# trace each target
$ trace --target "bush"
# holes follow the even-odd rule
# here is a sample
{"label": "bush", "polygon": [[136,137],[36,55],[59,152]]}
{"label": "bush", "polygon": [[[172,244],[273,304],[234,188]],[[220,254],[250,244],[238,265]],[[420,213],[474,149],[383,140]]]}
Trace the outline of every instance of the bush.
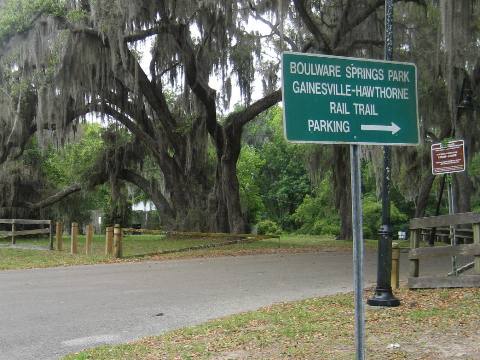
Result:
{"label": "bush", "polygon": [[271,220],[266,219],[268,220],[263,220],[257,223],[257,233],[260,235],[267,235],[265,234],[272,235],[278,235],[282,232],[278,224]]}
{"label": "bush", "polygon": [[338,235],[340,232],[340,219],[336,210],[334,210],[334,205],[330,177],[328,174],[321,182],[315,190],[314,195],[306,195],[303,200],[303,201],[297,208],[292,216],[298,228],[298,233],[314,235]]}
{"label": "bush", "polygon": [[[378,237],[378,231],[380,227],[381,223],[381,215],[382,207],[381,202],[377,201],[373,195],[367,195],[363,200],[363,228],[364,238],[374,239]],[[402,228],[402,227],[408,220],[408,216],[400,211],[394,203],[391,203],[391,215],[390,213],[391,220],[391,224],[393,227],[393,232],[395,233]]]}
{"label": "bush", "polygon": [[315,235],[329,235],[338,236],[340,233],[340,223],[338,217],[334,217],[330,218],[323,218],[316,221],[315,222],[311,231],[310,234]]}

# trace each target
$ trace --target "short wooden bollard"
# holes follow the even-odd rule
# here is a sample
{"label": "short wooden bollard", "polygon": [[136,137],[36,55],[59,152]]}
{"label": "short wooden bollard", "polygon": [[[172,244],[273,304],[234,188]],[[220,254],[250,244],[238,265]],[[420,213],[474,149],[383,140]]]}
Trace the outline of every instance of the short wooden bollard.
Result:
{"label": "short wooden bollard", "polygon": [[16,244],[15,235],[15,231],[16,229],[15,224],[16,223],[12,222],[11,231],[11,241],[12,245]]}
{"label": "short wooden bollard", "polygon": [[400,249],[399,244],[394,242],[393,244],[392,242],[392,262],[391,279],[391,283],[392,289],[398,289],[399,287],[399,271],[400,253]]}
{"label": "short wooden bollard", "polygon": [[114,257],[117,258],[121,258],[123,254],[122,253],[122,230],[119,224],[115,224],[114,229]]}
{"label": "short wooden bollard", "polygon": [[56,222],[56,234],[55,232],[56,238],[56,247],[58,251],[63,251],[63,223],[61,222]]}
{"label": "short wooden bollard", "polygon": [[106,237],[105,254],[106,256],[110,256],[113,255],[113,241],[114,231],[114,227],[107,227],[106,230]]}
{"label": "short wooden bollard", "polygon": [[[473,233],[473,243],[479,245],[480,245],[480,224],[474,224],[472,225]],[[475,256],[474,261],[474,272],[478,275],[480,275],[480,256]]]}
{"label": "short wooden bollard", "polygon": [[49,238],[49,250],[54,250],[53,232],[52,226],[52,222],[53,221],[49,220]]}
{"label": "short wooden bollard", "polygon": [[72,223],[71,230],[71,254],[77,254],[78,252],[78,223]]}
{"label": "short wooden bollard", "polygon": [[92,246],[94,230],[92,224],[87,225],[86,241],[85,247],[86,255],[91,255],[92,253]]}

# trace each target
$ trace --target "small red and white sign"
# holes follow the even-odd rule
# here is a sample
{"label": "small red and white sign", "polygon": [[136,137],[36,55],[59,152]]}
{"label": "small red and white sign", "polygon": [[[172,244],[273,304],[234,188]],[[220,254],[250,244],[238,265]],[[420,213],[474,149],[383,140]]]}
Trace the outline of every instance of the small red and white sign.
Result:
{"label": "small red and white sign", "polygon": [[452,173],[465,171],[465,161],[464,140],[455,140],[444,143],[436,143],[431,145],[432,170],[432,174],[435,175]]}

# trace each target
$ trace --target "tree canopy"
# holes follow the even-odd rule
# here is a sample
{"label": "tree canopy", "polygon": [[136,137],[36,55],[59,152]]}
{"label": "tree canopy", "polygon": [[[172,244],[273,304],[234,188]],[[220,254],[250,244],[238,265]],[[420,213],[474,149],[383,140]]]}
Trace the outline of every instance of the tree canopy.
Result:
{"label": "tree canopy", "polygon": [[[311,223],[309,212],[319,207],[335,207],[332,223],[339,224],[338,237],[351,237],[349,154],[345,146],[323,146],[305,147],[286,144],[279,128],[280,109],[265,112],[281,101],[278,79],[280,53],[285,50],[373,58],[383,58],[383,0],[247,0],[205,1],[169,0],[164,1],[88,0],[1,0],[0,8],[0,125],[5,130],[0,133],[0,181],[7,194],[0,204],[5,214],[13,208],[39,211],[72,194],[107,183],[114,203],[122,200],[126,182],[136,187],[155,203],[165,226],[179,229],[242,232],[259,220],[273,220],[286,230],[322,228]],[[394,153],[397,165],[393,170],[398,211],[420,216],[431,207],[434,178],[429,171],[428,142],[458,136],[465,139],[471,164],[478,149],[475,111],[465,111],[457,105],[466,99],[476,99],[480,80],[478,3],[470,0],[452,1],[395,0],[395,60],[415,62],[418,67],[422,144],[419,148],[400,149]],[[37,176],[43,187],[25,184],[21,160],[35,135],[40,148],[64,147],[86,118],[100,120],[104,125],[100,154],[81,166],[89,181],[58,181],[49,184]],[[477,186],[473,173],[453,176],[458,211],[468,211]],[[369,201],[374,204],[378,195],[381,174],[380,151],[365,147],[363,156],[368,174],[375,184]],[[33,188],[40,189],[32,199],[16,195]],[[231,109],[232,93],[240,93],[237,106]],[[411,177],[420,178],[419,184],[412,184]]]}

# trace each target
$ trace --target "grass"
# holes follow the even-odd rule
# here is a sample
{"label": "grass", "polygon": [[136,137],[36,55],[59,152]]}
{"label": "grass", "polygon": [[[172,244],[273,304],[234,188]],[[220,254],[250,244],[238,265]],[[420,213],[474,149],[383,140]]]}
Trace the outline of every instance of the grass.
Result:
{"label": "grass", "polygon": [[[350,293],[270,306],[257,311],[240,314],[209,322],[202,325],[173,331],[160,336],[147,338],[128,344],[100,347],[67,356],[65,360],[180,359],[332,359],[338,360],[354,358],[354,347],[353,343],[354,325],[353,295]],[[368,308],[366,328],[367,359],[452,359],[462,353],[462,359],[478,359],[480,354],[478,327],[480,323],[480,289],[454,289],[411,291],[402,289],[395,294],[402,300],[402,306],[395,308]]]}
{"label": "grass", "polygon": [[[105,240],[104,236],[94,236],[92,247],[92,256],[85,256],[85,236],[79,236],[78,241],[78,254],[74,255],[70,254],[70,240],[64,236],[64,247],[63,251],[51,251],[8,248],[4,247],[0,249],[0,270],[44,267],[98,263],[122,261],[105,256]],[[123,247],[124,261],[139,259],[148,254],[181,249],[204,244],[210,244],[221,241],[221,239],[191,239],[167,240],[163,235],[132,235],[123,237]],[[41,247],[47,249],[49,245],[48,239],[30,239],[22,240],[18,239],[16,245],[27,248],[30,246]]]}
{"label": "grass", "polygon": [[[125,261],[139,261],[143,259],[160,260],[198,257],[229,256],[252,254],[317,251],[351,250],[352,245],[351,241],[336,240],[332,237],[324,236],[291,235],[284,235],[279,239],[268,239],[247,243],[243,243],[206,249],[200,249],[188,251],[153,255],[156,253],[188,248],[196,245],[217,243],[226,241],[222,238],[204,239],[182,239],[168,240],[162,235],[124,235],[123,250],[125,259],[114,259],[104,256],[105,241],[104,236],[94,236],[93,247],[93,255],[86,257],[85,252],[85,236],[79,236],[78,255],[69,254],[70,239],[64,236],[64,250],[60,252],[9,248],[0,246],[0,270],[33,268],[114,262]],[[40,239],[36,240],[30,239],[22,240],[18,239],[16,245],[25,246],[41,246],[48,249],[48,239]],[[366,240],[366,249],[375,249],[377,242],[372,240]]]}

